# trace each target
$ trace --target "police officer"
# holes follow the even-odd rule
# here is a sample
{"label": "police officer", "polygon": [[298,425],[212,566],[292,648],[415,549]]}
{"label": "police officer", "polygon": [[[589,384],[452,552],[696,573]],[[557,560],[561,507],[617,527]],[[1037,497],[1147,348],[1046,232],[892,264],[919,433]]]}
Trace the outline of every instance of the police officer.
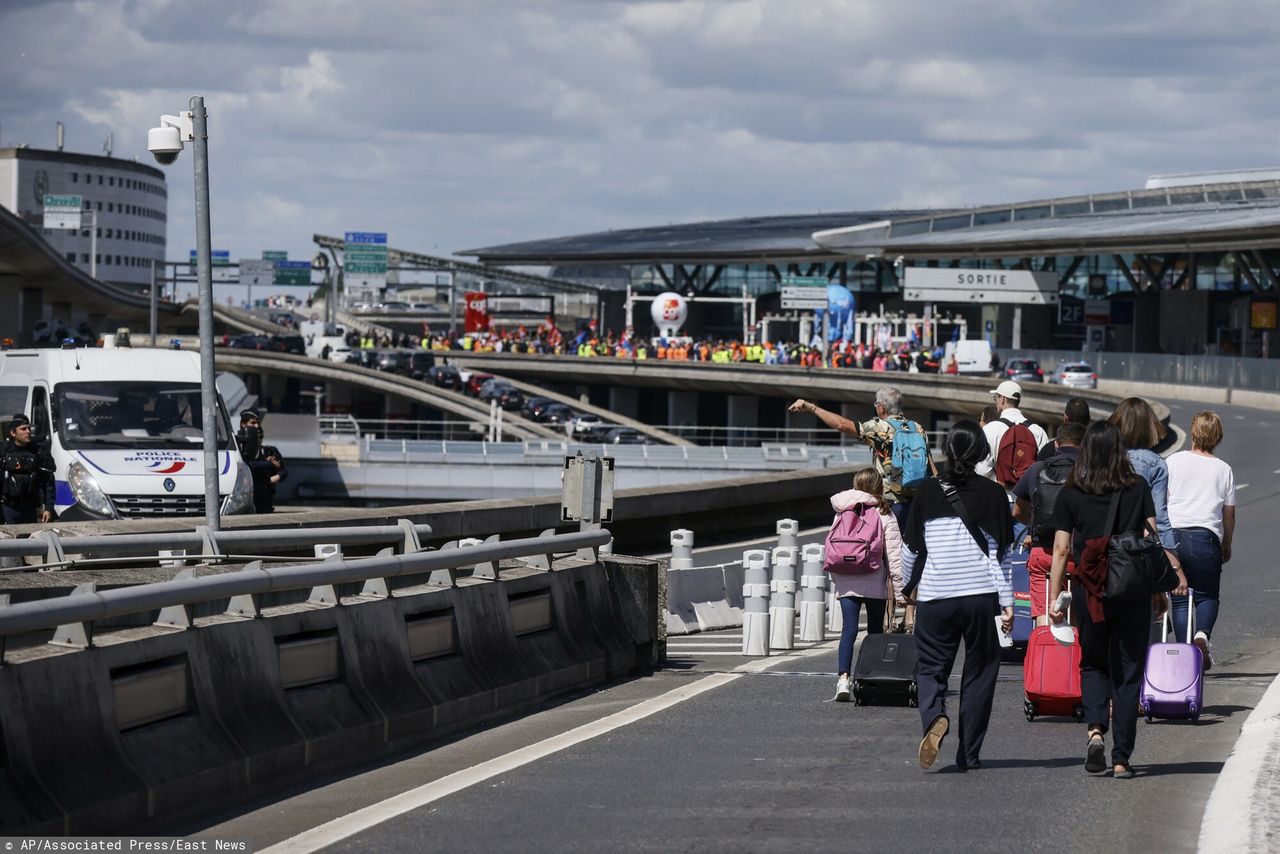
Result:
{"label": "police officer", "polygon": [[249,467],[253,478],[255,513],[271,513],[274,509],[274,497],[277,486],[288,474],[278,447],[262,444],[263,433],[259,411],[247,408],[240,413],[240,432],[238,436],[242,458]]}
{"label": "police officer", "polygon": [[5,524],[47,523],[52,521],[55,501],[54,463],[48,449],[33,440],[31,421],[23,414],[17,414],[7,424],[3,449],[0,455],[0,506]]}

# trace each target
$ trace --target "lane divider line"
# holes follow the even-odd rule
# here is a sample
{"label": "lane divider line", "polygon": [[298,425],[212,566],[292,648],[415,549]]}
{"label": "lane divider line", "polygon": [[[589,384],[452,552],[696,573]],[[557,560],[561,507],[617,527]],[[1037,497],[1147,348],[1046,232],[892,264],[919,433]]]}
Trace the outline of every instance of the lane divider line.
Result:
{"label": "lane divider line", "polygon": [[1280,676],[1276,676],[1246,720],[1231,753],[1219,774],[1206,805],[1199,836],[1198,851],[1204,854],[1233,854],[1237,852],[1266,850],[1275,843],[1276,832],[1280,827],[1280,806],[1273,797],[1280,786],[1280,684]]}

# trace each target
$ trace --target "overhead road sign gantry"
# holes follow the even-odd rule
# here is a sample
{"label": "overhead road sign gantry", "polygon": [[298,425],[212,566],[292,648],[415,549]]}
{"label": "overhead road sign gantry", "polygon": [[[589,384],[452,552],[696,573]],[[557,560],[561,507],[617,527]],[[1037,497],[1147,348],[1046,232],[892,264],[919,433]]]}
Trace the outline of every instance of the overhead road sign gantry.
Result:
{"label": "overhead road sign gantry", "polygon": [[379,289],[385,286],[387,267],[387,234],[379,232],[346,232],[344,236],[344,260],[343,265],[344,281],[347,287],[354,287]]}
{"label": "overhead road sign gantry", "polygon": [[827,288],[829,281],[826,276],[804,276],[790,275],[781,277],[781,308],[785,310],[811,310],[826,309],[828,305]]}
{"label": "overhead road sign gantry", "polygon": [[312,267],[310,261],[300,261],[276,260],[274,266],[274,285],[285,285],[306,286],[311,284],[311,273]]}

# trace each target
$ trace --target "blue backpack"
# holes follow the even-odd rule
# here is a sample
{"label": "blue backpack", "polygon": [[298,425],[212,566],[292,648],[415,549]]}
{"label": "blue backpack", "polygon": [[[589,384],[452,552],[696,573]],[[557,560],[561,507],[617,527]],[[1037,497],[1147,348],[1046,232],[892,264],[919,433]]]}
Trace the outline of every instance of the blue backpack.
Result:
{"label": "blue backpack", "polygon": [[891,464],[901,472],[901,486],[913,489],[929,477],[929,453],[925,436],[914,422],[903,420],[887,420],[894,429]]}

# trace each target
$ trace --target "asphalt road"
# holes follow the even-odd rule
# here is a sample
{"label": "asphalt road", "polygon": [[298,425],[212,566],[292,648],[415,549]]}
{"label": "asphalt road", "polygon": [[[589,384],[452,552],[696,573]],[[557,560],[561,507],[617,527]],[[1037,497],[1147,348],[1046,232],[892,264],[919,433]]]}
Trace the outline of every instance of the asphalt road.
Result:
{"label": "asphalt road", "polygon": [[[834,643],[805,654],[772,661],[769,669],[742,675],[655,714],[498,774],[333,843],[333,851],[429,850],[433,851],[788,850],[1190,851],[1195,849],[1204,804],[1244,720],[1280,667],[1280,575],[1272,556],[1280,552],[1280,528],[1274,508],[1280,488],[1280,413],[1220,407],[1228,433],[1219,454],[1235,468],[1239,492],[1236,552],[1224,578],[1222,612],[1214,637],[1216,665],[1206,678],[1204,714],[1199,723],[1140,723],[1133,781],[1089,777],[1083,770],[1085,727],[1065,719],[1023,719],[1020,666],[1004,665],[981,771],[956,773],[947,743],[933,772],[922,772],[914,763],[920,723],[916,710],[831,704],[835,665]],[[733,647],[706,636],[672,642],[671,667],[649,677],[622,683],[423,754],[290,795],[202,830],[201,835],[248,838],[259,849],[374,803],[671,691],[737,669],[746,659],[698,653]],[[740,548],[699,553],[697,564],[740,558]],[[1173,405],[1174,421],[1185,429],[1195,406]]]}

